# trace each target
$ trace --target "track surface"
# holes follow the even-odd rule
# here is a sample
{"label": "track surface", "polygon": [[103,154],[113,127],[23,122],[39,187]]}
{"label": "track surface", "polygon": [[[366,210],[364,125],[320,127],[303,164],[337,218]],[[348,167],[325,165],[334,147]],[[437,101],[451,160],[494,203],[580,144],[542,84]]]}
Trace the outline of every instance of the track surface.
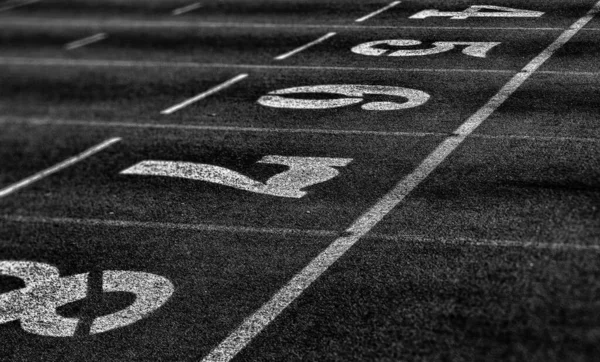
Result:
{"label": "track surface", "polygon": [[[482,360],[593,361],[600,353],[600,14],[595,0],[379,1],[215,1],[7,1],[0,13],[0,315],[0,360],[195,361],[477,361]],[[17,261],[48,264],[58,268],[61,278],[87,273],[87,296],[64,303],[50,302],[62,289],[26,297],[29,304],[7,300],[34,283],[7,271]],[[518,8],[541,14],[527,17],[411,18],[425,9],[459,13],[473,5]],[[53,327],[38,307],[46,302],[59,318],[74,320],[76,328],[68,335],[42,335],[42,327],[27,328],[26,318]],[[444,52],[419,56],[388,56],[392,51],[433,49],[438,42],[498,43],[477,56],[465,54],[465,43]],[[119,278],[125,289],[108,291],[108,271],[143,272],[166,278],[174,288],[169,292],[157,281],[132,290],[144,277]],[[176,175],[143,175],[125,171],[148,161],[193,165]],[[286,88],[337,84],[334,93],[304,91],[280,96],[287,108],[267,106],[264,97]],[[293,168],[265,160],[284,156],[313,165],[294,176],[279,178],[286,187],[267,186]],[[376,45],[385,55],[366,55],[352,49],[375,40],[420,40],[410,46]],[[94,334],[95,322],[125,309],[134,312],[108,324],[108,330]],[[372,86],[370,95],[343,95],[340,85]],[[311,110],[306,106],[347,100],[351,105]],[[384,87],[410,90],[402,96],[379,94]],[[315,171],[315,158],[338,163]],[[29,177],[55,166],[55,170],[29,182]],[[135,303],[150,295],[146,310]],[[23,305],[21,313],[8,319],[11,310]],[[390,109],[412,99],[415,105]],[[274,190],[294,192],[292,196],[276,195]],[[111,143],[81,154],[109,139]],[[487,7],[479,15],[500,10]]]}

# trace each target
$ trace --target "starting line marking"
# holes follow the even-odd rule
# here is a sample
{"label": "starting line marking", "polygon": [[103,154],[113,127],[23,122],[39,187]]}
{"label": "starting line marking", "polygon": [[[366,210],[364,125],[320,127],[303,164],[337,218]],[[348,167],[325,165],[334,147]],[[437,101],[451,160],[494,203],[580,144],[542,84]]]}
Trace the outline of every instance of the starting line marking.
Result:
{"label": "starting line marking", "polygon": [[287,53],[285,53],[274,58],[276,60],[281,60],[285,59],[306,49],[312,46],[322,42],[332,37],[337,34],[334,32],[330,32],[319,38],[302,46],[295,49]]}
{"label": "starting line marking", "polygon": [[[31,216],[0,215],[0,219],[9,222],[76,225],[128,228],[163,229],[170,230],[220,232],[251,234],[263,234],[284,236],[289,235],[309,237],[334,237],[339,236],[341,230],[294,229],[290,228],[278,228],[274,227],[266,228],[242,226],[229,226],[225,225],[196,223],[192,224],[180,223],[101,219],[89,219]],[[464,245],[498,247],[516,247],[538,249],[588,251],[600,251],[600,245],[589,245],[527,241],[492,239],[485,239],[466,237],[433,237],[411,234],[389,234],[369,233],[364,236],[365,239],[391,241],[407,241],[415,243],[424,243],[454,245]]]}
{"label": "starting line marking", "polygon": [[107,34],[105,33],[97,33],[97,34],[74,41],[66,44],[65,47],[66,50],[71,50],[79,48],[84,46],[90,44],[103,40],[107,38]]}
{"label": "starting line marking", "polygon": [[375,16],[391,8],[396,6],[402,2],[400,1],[393,1],[393,2],[382,8],[364,16],[355,20],[355,22],[362,22]]}
{"label": "starting line marking", "polygon": [[62,162],[52,167],[37,173],[19,182],[4,188],[0,190],[0,198],[4,197],[18,190],[28,186],[37,181],[45,177],[57,172],[70,166],[122,140],[119,138],[111,138],[85,151]]}
{"label": "starting line marking", "polygon": [[268,325],[362,237],[369,233],[376,225],[419,185],[456,149],[467,139],[469,135],[499,107],[553,54],[568,41],[600,11],[600,1],[598,1],[588,13],[572,25],[541,53],[537,56],[496,93],[491,99],[455,131],[454,135],[445,139],[433,152],[429,154],[415,170],[404,178],[390,191],[346,229],[347,236],[340,236],[297,274],[266,303],[248,318],[205,357],[202,362],[230,361],[255,337]]}
{"label": "starting line marking", "polygon": [[0,8],[0,12],[6,11],[28,5],[39,2],[41,0],[23,0],[25,1],[16,2],[16,1],[12,4],[9,2]]}
{"label": "starting line marking", "polygon": [[202,4],[198,2],[182,7],[178,8],[173,10],[172,13],[173,16],[177,16],[197,9],[203,6],[202,5]]}
{"label": "starting line marking", "polygon": [[161,114],[168,115],[173,113],[191,104],[203,99],[224,89],[242,80],[248,76],[248,74],[239,74],[239,75],[227,81],[193,97],[183,102],[166,109],[160,112]]}

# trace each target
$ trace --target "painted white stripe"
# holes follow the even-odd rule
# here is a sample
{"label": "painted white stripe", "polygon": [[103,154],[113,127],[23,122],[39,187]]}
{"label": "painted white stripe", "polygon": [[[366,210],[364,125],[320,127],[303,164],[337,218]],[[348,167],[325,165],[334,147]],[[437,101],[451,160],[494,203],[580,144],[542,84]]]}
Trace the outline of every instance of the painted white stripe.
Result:
{"label": "painted white stripe", "polygon": [[201,7],[203,5],[202,4],[198,2],[179,8],[175,9],[172,11],[172,15],[175,16],[183,14],[197,9]]}
{"label": "painted white stripe", "polygon": [[28,186],[41,179],[68,167],[100,151],[121,140],[121,138],[111,138],[85,151],[62,162],[54,166],[33,175],[19,182],[4,188],[0,190],[0,198],[4,197],[18,190]]}
{"label": "painted white stripe", "polygon": [[[80,67],[136,67],[140,68],[147,67],[192,68],[248,69],[271,70],[289,69],[290,70],[320,70],[343,71],[358,71],[365,72],[369,71],[380,72],[413,72],[436,73],[473,73],[502,74],[513,75],[516,70],[502,69],[475,69],[453,68],[403,68],[369,67],[318,66],[284,65],[244,64],[212,63],[178,62],[146,61],[113,60],[95,59],[40,58],[7,57],[0,57],[0,65],[55,66]],[[600,71],[568,71],[538,70],[536,74],[542,74],[576,76],[600,76]]]}
{"label": "painted white stripe", "polygon": [[[329,230],[300,229],[286,228],[263,228],[229,225],[172,223],[166,222],[152,222],[121,220],[68,218],[35,216],[11,215],[0,215],[0,219],[9,222],[95,226],[127,228],[162,229],[171,230],[215,232],[247,234],[262,234],[284,236],[322,237],[335,237],[340,235],[341,231]],[[365,239],[403,242],[460,245],[484,246],[493,247],[515,247],[540,249],[600,251],[600,245],[590,244],[575,244],[539,242],[530,240],[523,241],[517,240],[507,240],[459,237],[429,237],[421,235],[407,234],[389,234],[369,233],[364,236]]]}
{"label": "painted white stripe", "polygon": [[[565,29],[561,27],[497,27],[447,26],[369,25],[359,24],[313,24],[291,23],[226,22],[179,20],[155,20],[104,18],[40,18],[11,16],[10,18],[2,19],[1,28],[5,29],[10,26],[25,27],[56,27],[62,29],[69,28],[102,29],[106,31],[126,29],[188,29],[209,28],[226,29],[230,28],[253,29],[293,29],[354,30],[358,31],[384,29],[393,30],[456,30],[483,31],[487,30],[514,31],[552,31],[561,32]],[[583,31],[600,31],[600,28],[584,28]]]}
{"label": "painted white stripe", "polygon": [[[296,134],[347,135],[399,137],[446,137],[450,134],[441,132],[420,132],[414,131],[410,132],[394,131],[350,130],[334,129],[314,129],[292,128],[272,128],[250,127],[222,126],[199,125],[183,124],[168,124],[121,122],[111,122],[76,120],[52,119],[8,117],[0,117],[0,124],[11,123],[27,124],[45,126],[103,127],[110,128],[130,128],[153,129],[163,129],[193,131],[238,132],[271,133]],[[490,139],[510,139],[554,142],[556,141],[563,142],[600,143],[600,138],[567,136],[518,135],[501,134],[495,135],[473,133],[467,137],[473,138]]]}
{"label": "painted white stripe", "polygon": [[12,3],[8,2],[3,6],[0,7],[0,12],[6,11],[21,7],[35,3],[39,2],[41,0],[26,0],[22,1],[16,1]]}
{"label": "painted white stripe", "polygon": [[[418,68],[391,68],[324,66],[275,65],[247,64],[208,63],[180,62],[144,61],[85,59],[48,58],[0,57],[0,65],[20,65],[39,66],[108,67],[160,67],[183,68],[211,68],[234,69],[270,69],[277,70],[281,69],[300,70],[322,70],[345,71],[377,71],[400,72],[424,72],[443,73],[447,72],[470,73],[514,74],[515,70],[477,69],[462,69],[458,68],[454,69]],[[600,75],[600,72],[594,74]]]}
{"label": "painted white stripe", "polygon": [[401,1],[393,1],[393,2],[382,8],[378,10],[364,16],[355,20],[355,22],[362,22],[375,16],[401,3]]}
{"label": "painted white stripe", "polygon": [[[535,67],[528,65],[505,86],[455,132],[457,136],[447,138],[411,173],[404,178],[389,192],[385,195],[373,206],[356,220],[346,231],[348,236],[339,237],[297,274],[266,303],[257,311],[249,317],[202,360],[204,362],[229,361],[238,353],[331,266],[353,246],[360,238],[364,236],[440,165],[457,147],[461,145],[474,130],[480,124],[492,114],[545,60],[545,56],[539,56],[533,60],[538,63]],[[600,6],[600,0],[589,13],[563,34],[569,34],[581,28],[591,20]],[[558,48],[555,43],[564,44],[571,36],[560,36],[543,54],[552,53]]]}
{"label": "painted white stripe", "polygon": [[330,32],[319,38],[302,46],[291,51],[287,53],[285,53],[274,58],[276,60],[282,60],[288,58],[293,55],[298,53],[310,47],[326,40],[332,37],[337,33],[334,32]]}
{"label": "painted white stripe", "polygon": [[199,94],[183,102],[166,109],[159,113],[167,115],[174,113],[178,110],[218,92],[247,77],[249,74],[240,74],[235,77],[202,93]]}
{"label": "painted white stripe", "polygon": [[90,44],[103,40],[107,38],[107,34],[105,33],[97,33],[97,34],[77,40],[66,44],[65,47],[66,50],[71,50],[79,48],[84,46]]}

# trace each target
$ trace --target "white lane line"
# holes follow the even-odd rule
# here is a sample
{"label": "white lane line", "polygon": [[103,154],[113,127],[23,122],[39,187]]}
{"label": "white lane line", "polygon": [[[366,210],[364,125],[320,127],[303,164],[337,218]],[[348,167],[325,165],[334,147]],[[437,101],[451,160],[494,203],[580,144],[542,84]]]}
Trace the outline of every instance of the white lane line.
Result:
{"label": "white lane line", "polygon": [[107,38],[107,34],[105,33],[98,33],[91,36],[80,39],[66,44],[65,47],[66,50],[71,50],[79,48],[92,43],[98,42]]}
{"label": "white lane line", "polygon": [[578,21],[537,57],[520,72],[516,75],[489,101],[455,131],[456,136],[447,138],[431,153],[424,160],[415,170],[404,178],[389,192],[385,195],[373,206],[350,225],[346,232],[348,236],[339,237],[297,274],[266,303],[257,311],[249,317],[202,360],[204,362],[229,361],[238,353],[331,266],[353,246],[360,238],[364,236],[420,184],[458,147],[466,140],[468,136],[504,102],[532,73],[536,69],[561,45],[572,37],[575,33],[592,19],[600,7],[600,0],[588,14]]}
{"label": "white lane line", "polygon": [[173,10],[172,13],[173,16],[177,16],[197,9],[203,6],[202,5],[202,4],[198,2],[182,7],[178,8]]}
{"label": "white lane line", "polygon": [[[312,24],[290,23],[258,23],[195,21],[182,19],[177,21],[169,20],[154,20],[99,18],[39,18],[11,16],[11,18],[3,19],[0,25],[2,29],[12,26],[23,27],[57,27],[63,29],[71,27],[88,29],[92,28],[96,29],[101,28],[106,30],[135,29],[191,29],[206,28],[229,29],[233,28],[248,29],[292,29],[355,30],[359,31],[372,30],[420,30],[424,31],[431,30],[445,30],[492,31],[498,30],[503,31],[552,31],[561,32],[565,29],[561,27],[482,27],[460,26],[404,26],[382,25],[346,24]],[[598,31],[600,28],[585,28],[584,30]]]}
{"label": "white lane line", "polygon": [[[322,66],[281,65],[247,64],[176,62],[120,60],[88,59],[44,58],[4,57],[0,57],[0,65],[55,66],[80,67],[136,67],[140,68],[147,67],[192,68],[248,69],[271,70],[287,69],[290,70],[320,70],[343,71],[352,71],[401,72],[446,73],[476,73],[499,74],[514,75],[516,70],[502,69],[476,69],[454,68],[402,68],[366,67]],[[538,70],[537,74],[561,75],[574,76],[600,76],[600,71],[574,71]]]}
{"label": "white lane line", "polygon": [[218,92],[247,77],[249,74],[240,74],[235,77],[210,89],[191,98],[183,102],[166,109],[160,112],[161,114],[168,115],[173,113],[189,105],[207,97]]}
{"label": "white lane line", "polygon": [[77,155],[67,159],[45,170],[39,172],[29,177],[7,187],[0,189],[0,198],[4,197],[18,190],[28,186],[41,179],[68,167],[100,151],[121,140],[121,138],[111,138]]}
{"label": "white lane line", "polygon": [[402,2],[400,1],[393,1],[393,2],[382,8],[364,16],[355,20],[355,22],[364,22],[364,21],[373,17],[396,6]]}
{"label": "white lane line", "polygon": [[[448,137],[450,133],[437,132],[395,131],[356,130],[326,129],[294,128],[241,127],[237,126],[221,126],[182,124],[169,124],[122,122],[111,122],[76,120],[53,119],[9,117],[0,117],[0,124],[13,123],[46,126],[104,127],[111,128],[169,129],[174,130],[199,131],[266,133],[303,134],[342,135],[351,136],[355,135],[366,136],[407,137]],[[520,135],[501,134],[497,135],[472,133],[469,138],[494,139],[503,140],[507,139],[554,142],[567,142],[600,143],[600,138],[586,137],[564,136]]]}
{"label": "white lane line", "polygon": [[[328,230],[282,228],[262,228],[230,225],[173,223],[167,222],[153,222],[122,220],[52,217],[15,215],[0,215],[0,220],[11,222],[49,224],[56,224],[132,228],[158,229],[191,231],[221,232],[247,234],[263,234],[285,236],[322,237],[334,237],[339,235],[342,231]],[[475,238],[465,237],[430,237],[412,234],[391,234],[369,233],[364,236],[365,239],[401,242],[456,245],[464,245],[498,247],[514,247],[540,249],[600,251],[600,245],[556,243],[539,242],[530,240],[525,241]]]}
{"label": "white lane line", "polygon": [[278,56],[273,59],[278,60],[282,60],[288,58],[293,55],[298,53],[312,46],[322,42],[332,37],[337,33],[334,32],[330,32],[319,38],[302,46],[295,49],[291,51]]}
{"label": "white lane line", "polygon": [[12,3],[8,2],[3,6],[0,6],[0,12],[6,11],[21,7],[35,3],[39,2],[41,0],[25,0],[23,1],[15,1],[11,4]]}
{"label": "white lane line", "polygon": [[388,68],[366,67],[319,66],[277,65],[245,64],[207,63],[183,62],[141,61],[117,60],[88,59],[46,58],[0,57],[0,65],[52,66],[117,67],[160,67],[183,68],[211,68],[234,69],[263,69],[318,70],[349,71],[376,71],[399,72],[424,72],[443,73],[447,72],[470,73],[479,73],[514,74],[515,70],[489,69],[464,69],[458,68],[454,69],[428,68]]}

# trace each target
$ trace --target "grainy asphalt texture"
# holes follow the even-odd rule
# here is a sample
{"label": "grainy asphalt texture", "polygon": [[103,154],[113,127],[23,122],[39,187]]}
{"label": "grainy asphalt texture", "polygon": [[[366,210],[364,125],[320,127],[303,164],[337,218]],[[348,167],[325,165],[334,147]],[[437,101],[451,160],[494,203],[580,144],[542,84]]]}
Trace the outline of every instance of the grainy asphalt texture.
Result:
{"label": "grainy asphalt texture", "polygon": [[[335,241],[348,235],[348,227],[423,163],[442,141],[456,137],[455,130],[489,101],[518,73],[595,6],[596,0],[405,0],[363,22],[354,21],[389,4],[385,1],[313,0],[202,0],[190,10],[174,16],[173,11],[195,3],[191,0],[43,0],[27,4],[8,0],[0,14],[0,191],[115,136],[122,140],[82,160],[0,198],[0,262],[29,261],[57,266],[62,277],[89,272],[88,297],[56,307],[56,314],[80,321],[72,337],[44,336],[24,330],[19,319],[0,324],[0,361],[200,361]],[[233,357],[233,361],[592,361],[600,359],[600,24],[599,14],[551,54],[490,116],[400,202],[270,322]],[[213,182],[175,177],[123,174],[123,170],[148,159],[218,166],[263,184],[289,166],[259,162],[270,155],[352,159],[346,166],[335,167],[336,176],[304,188],[306,196],[293,198],[261,194]],[[257,101],[272,91],[302,86],[343,84],[400,87],[426,92],[430,99],[414,108],[379,111],[364,109],[362,105],[408,100],[380,94],[365,94],[359,104],[323,109],[272,108]],[[124,291],[103,292],[102,274],[112,269],[150,273],[169,279],[175,290],[165,303],[133,323],[101,333],[90,333],[94,320],[135,304],[137,294]],[[399,46],[379,45],[387,54],[375,57],[350,51],[360,44],[389,39],[419,40],[405,50],[431,49],[438,42],[499,42],[480,57],[464,54],[464,44],[446,52],[414,57],[387,56]],[[421,11],[461,12],[475,4],[543,12],[539,17],[410,18]],[[0,274],[0,319],[8,313],[3,297],[28,286],[24,279]],[[247,77],[169,115],[161,112],[241,74]],[[302,100],[346,100],[349,95],[301,92],[292,96]],[[336,34],[283,60],[273,59],[331,32]],[[71,50],[66,44],[100,33],[106,38]],[[489,7],[478,14],[500,11]]]}

